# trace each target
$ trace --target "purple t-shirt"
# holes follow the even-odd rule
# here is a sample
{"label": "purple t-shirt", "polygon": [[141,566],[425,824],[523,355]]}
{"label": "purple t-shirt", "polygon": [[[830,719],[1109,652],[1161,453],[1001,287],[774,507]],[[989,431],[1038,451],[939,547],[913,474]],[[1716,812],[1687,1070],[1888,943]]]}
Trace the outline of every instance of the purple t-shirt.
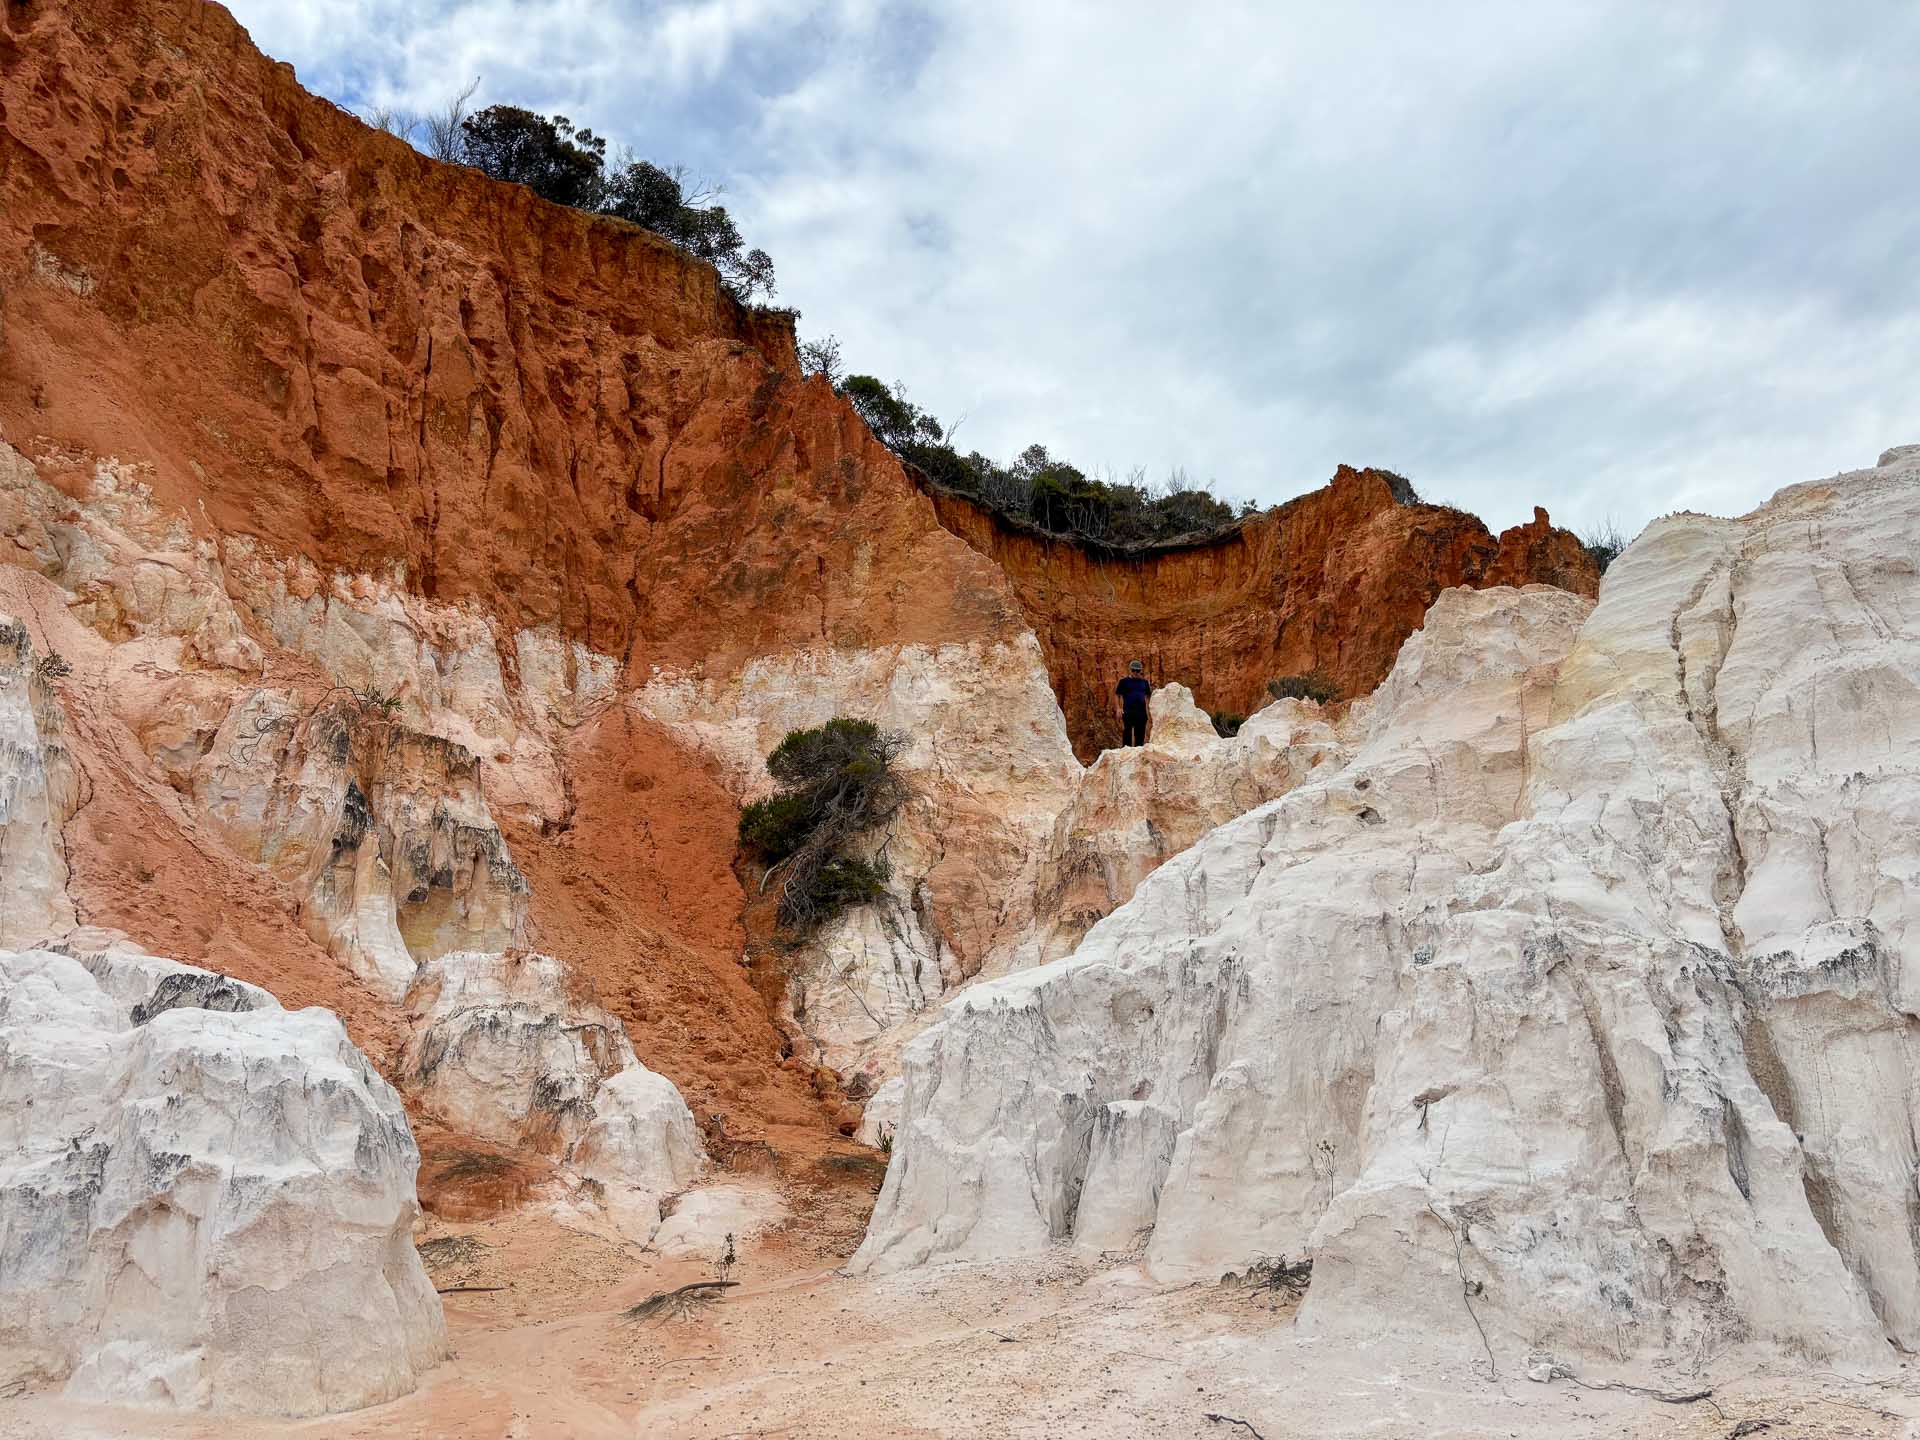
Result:
{"label": "purple t-shirt", "polygon": [[1130,675],[1121,679],[1115,687],[1115,693],[1123,699],[1123,712],[1145,714],[1152,686],[1142,677]]}

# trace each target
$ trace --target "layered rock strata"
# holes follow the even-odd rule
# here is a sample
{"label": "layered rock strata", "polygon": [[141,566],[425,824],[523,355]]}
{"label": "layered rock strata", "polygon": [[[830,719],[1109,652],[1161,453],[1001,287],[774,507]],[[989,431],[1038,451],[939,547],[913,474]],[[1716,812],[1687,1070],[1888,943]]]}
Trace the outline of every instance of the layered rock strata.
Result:
{"label": "layered rock strata", "polygon": [[1327,486],[1241,522],[1222,536],[1131,552],[1085,546],[1011,523],[964,496],[932,488],[940,521],[1002,568],[1039,640],[1076,751],[1085,762],[1121,740],[1111,689],[1131,660],[1141,659],[1155,683],[1185,683],[1206,710],[1247,714],[1266,704],[1269,680],[1318,671],[1348,700],[1377,686],[1437,595],[1448,586],[1551,584],[1592,597],[1599,572],[1575,536],[1551,525],[1545,511],[1495,537],[1475,516],[1418,500],[1405,479],[1380,471],[1342,466]]}

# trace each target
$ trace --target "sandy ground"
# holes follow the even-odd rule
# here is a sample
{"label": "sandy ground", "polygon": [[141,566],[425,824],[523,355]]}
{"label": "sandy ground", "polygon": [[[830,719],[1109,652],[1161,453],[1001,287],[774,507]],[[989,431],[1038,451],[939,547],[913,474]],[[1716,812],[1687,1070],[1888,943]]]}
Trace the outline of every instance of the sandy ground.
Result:
{"label": "sandy ground", "polygon": [[1484,1361],[1406,1346],[1331,1347],[1295,1333],[1296,1302],[1281,1291],[1246,1285],[1153,1286],[1127,1264],[1089,1265],[1067,1258],[952,1267],[878,1279],[846,1277],[836,1268],[857,1242],[874,1178],[851,1167],[806,1186],[768,1176],[747,1182],[780,1187],[791,1213],[776,1230],[740,1246],[734,1287],[716,1300],[633,1320],[624,1312],[664,1290],[713,1277],[718,1256],[674,1260],[534,1211],[468,1225],[429,1220],[418,1237],[444,1301],[455,1354],[412,1397],[352,1414],[305,1422],[234,1421],[74,1404],[44,1393],[0,1404],[0,1434],[11,1440],[181,1440],[241,1436],[273,1440],[439,1439],[512,1440],[792,1437],[1199,1437],[1203,1440],[1275,1440],[1279,1437],[1667,1437],[1702,1440],[1920,1436],[1920,1367],[1872,1384],[1825,1372],[1777,1374],[1724,1361],[1707,1375],[1583,1373],[1592,1384],[1621,1379],[1676,1392],[1712,1387],[1711,1400],[1675,1406],[1626,1392],[1485,1375]]}

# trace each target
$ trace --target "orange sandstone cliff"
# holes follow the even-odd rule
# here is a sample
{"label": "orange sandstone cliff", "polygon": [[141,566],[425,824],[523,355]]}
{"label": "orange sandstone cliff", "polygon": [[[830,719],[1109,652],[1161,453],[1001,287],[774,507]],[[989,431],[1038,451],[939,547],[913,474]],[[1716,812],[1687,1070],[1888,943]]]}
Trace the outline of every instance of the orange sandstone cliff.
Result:
{"label": "orange sandstone cliff", "polygon": [[[1373,685],[1442,586],[1542,580],[1591,591],[1585,556],[1544,518],[1496,540],[1459,512],[1395,503],[1382,477],[1356,471],[1214,543],[1126,559],[1013,531],[960,499],[922,492],[823,381],[800,377],[789,317],[739,307],[708,268],[640,229],[547,204],[468,169],[436,163],[304,90],[220,6],[197,0],[38,0],[0,8],[0,605],[72,668],[57,684],[80,798],[59,829],[67,916],[341,1012],[358,1042],[390,1073],[407,1042],[406,977],[473,945],[554,955],[621,1020],[640,1057],[726,1126],[848,1127],[852,1118],[822,1057],[884,1068],[890,1036],[1018,941],[1033,921],[1039,858],[1078,776],[1048,681],[1083,757],[1104,743],[1105,692],[1127,658],[1191,684],[1206,705],[1251,711],[1272,675],[1321,668],[1351,694]],[[736,805],[766,781],[758,760],[786,727],[852,711],[913,733],[920,797],[890,844],[898,902],[887,924],[860,918],[774,978],[749,968],[733,861]],[[329,759],[326,738],[346,720],[372,728]],[[342,691],[385,698],[356,718]]]}
{"label": "orange sandstone cliff", "polygon": [[1342,466],[1327,486],[1253,517],[1211,541],[1126,552],[1090,548],[1009,522],[965,496],[930,486],[941,522],[1003,569],[1040,641],[1076,751],[1084,761],[1121,739],[1111,690],[1131,659],[1142,659],[1153,681],[1186,683],[1203,709],[1249,714],[1267,702],[1268,680],[1318,671],[1347,699],[1367,693],[1385,677],[1401,645],[1445,587],[1546,583],[1592,597],[1599,573],[1575,535],[1550,525],[1546,512],[1495,537],[1469,513],[1412,500],[1404,481],[1377,471]]}
{"label": "orange sandstone cliff", "polygon": [[[816,1125],[834,1115],[805,1066],[781,1068],[784,1037],[741,965],[740,889],[733,875],[735,796],[708,756],[638,706],[608,701],[662,673],[728,676],[757,657],[923,643],[1004,643],[1026,628],[1000,574],[937,524],[932,506],[826,384],[799,376],[788,317],[739,307],[704,266],[641,229],[553,206],[469,169],[435,163],[304,90],[220,6],[196,0],[79,0],[0,7],[0,440],[26,460],[34,498],[0,499],[13,590],[0,605],[44,616],[34,643],[55,645],[61,605],[104,639],[173,645],[136,675],[93,673],[81,638],[65,640],[88,805],[66,828],[78,917],[341,1012],[377,1061],[396,1049],[391,1010],[313,942],[312,901],[223,849],[182,797],[253,686],[295,687],[308,707],[341,684],[395,692],[404,724],[459,736],[531,891],[517,936],[588,974],[649,1063],[676,1081],[701,1113]],[[217,654],[200,615],[148,600],[142,576],[175,587],[187,570],[242,634]],[[109,519],[138,538],[126,578],[75,562],[70,536]],[[60,585],[31,591],[12,565]]]}

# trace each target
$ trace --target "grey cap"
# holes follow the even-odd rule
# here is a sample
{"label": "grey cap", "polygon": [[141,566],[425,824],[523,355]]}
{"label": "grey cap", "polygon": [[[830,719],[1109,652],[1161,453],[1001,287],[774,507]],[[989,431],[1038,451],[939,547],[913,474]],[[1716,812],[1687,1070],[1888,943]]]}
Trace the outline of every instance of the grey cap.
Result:
{"label": "grey cap", "polygon": [[1138,660],[1131,661],[1129,667],[1130,672],[1139,673],[1143,670],[1142,662]]}

